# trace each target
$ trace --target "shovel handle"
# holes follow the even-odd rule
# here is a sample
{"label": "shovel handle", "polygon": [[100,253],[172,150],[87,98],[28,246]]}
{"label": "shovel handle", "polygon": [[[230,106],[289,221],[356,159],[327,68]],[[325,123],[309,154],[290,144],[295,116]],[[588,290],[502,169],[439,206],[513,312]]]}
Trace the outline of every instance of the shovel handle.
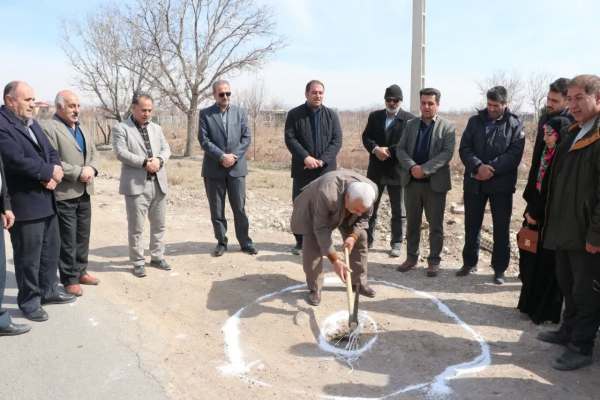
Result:
{"label": "shovel handle", "polygon": [[[352,289],[351,278],[350,274],[347,269],[346,271],[347,275],[346,276],[346,286],[347,298],[348,306],[349,320],[352,318],[353,312]],[[345,262],[346,266],[349,266],[349,252],[347,248],[344,248]]]}

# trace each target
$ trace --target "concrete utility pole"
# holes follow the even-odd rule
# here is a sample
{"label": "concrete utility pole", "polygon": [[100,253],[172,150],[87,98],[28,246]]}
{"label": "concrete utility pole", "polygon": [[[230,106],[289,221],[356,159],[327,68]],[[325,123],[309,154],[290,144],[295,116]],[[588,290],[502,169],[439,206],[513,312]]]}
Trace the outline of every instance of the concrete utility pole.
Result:
{"label": "concrete utility pole", "polygon": [[412,33],[412,47],[411,70],[411,94],[410,111],[416,115],[419,115],[420,101],[419,91],[425,86],[425,60],[426,38],[425,24],[426,12],[426,0],[413,0]]}

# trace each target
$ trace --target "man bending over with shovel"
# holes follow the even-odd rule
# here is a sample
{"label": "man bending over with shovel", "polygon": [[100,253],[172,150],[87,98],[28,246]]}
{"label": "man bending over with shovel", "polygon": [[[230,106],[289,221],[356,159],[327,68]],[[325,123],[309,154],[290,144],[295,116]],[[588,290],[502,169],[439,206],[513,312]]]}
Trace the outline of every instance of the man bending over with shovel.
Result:
{"label": "man bending over with shovel", "polygon": [[346,282],[348,267],[337,254],[332,242],[332,232],[338,228],[344,240],[344,246],[350,253],[351,280],[354,288],[359,285],[359,294],[373,298],[376,292],[367,285],[367,259],[368,255],[367,234],[368,223],[377,194],[377,187],[372,181],[357,173],[347,170],[337,170],[325,174],[307,185],[294,201],[291,222],[291,229],[294,234],[302,234],[304,239],[302,251],[303,265],[309,291],[308,303],[315,306],[320,305],[323,282],[322,256],[327,257],[342,280]]}

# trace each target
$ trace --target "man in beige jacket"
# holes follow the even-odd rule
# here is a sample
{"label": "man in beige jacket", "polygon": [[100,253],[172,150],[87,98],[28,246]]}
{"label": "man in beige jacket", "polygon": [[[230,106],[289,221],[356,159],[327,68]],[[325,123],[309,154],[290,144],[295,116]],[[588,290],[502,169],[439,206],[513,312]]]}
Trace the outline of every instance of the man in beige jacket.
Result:
{"label": "man in beige jacket", "polygon": [[61,239],[59,269],[61,280],[67,292],[76,296],[82,296],[82,291],[80,284],[89,285],[97,285],[99,280],[87,272],[91,218],[91,207],[90,196],[93,192],[93,180],[98,173],[97,168],[97,154],[93,137],[81,129],[79,122],[80,103],[77,95],[70,90],[62,90],[56,96],[55,100],[56,112],[52,119],[42,122],[42,126],[52,145],[59,154],[64,172],[64,178],[57,186],[55,190],[56,204]]}
{"label": "man in beige jacket", "polygon": [[337,170],[325,174],[307,185],[295,199],[291,221],[291,229],[293,233],[303,235],[303,266],[309,291],[308,303],[316,306],[320,303],[323,278],[322,257],[327,257],[342,280],[346,280],[348,267],[339,257],[333,245],[331,234],[338,228],[344,240],[344,247],[349,249],[352,286],[359,284],[359,293],[369,297],[375,297],[375,291],[367,285],[367,258],[368,254],[367,235],[368,222],[373,210],[373,204],[377,194],[377,186],[364,176],[349,170]]}

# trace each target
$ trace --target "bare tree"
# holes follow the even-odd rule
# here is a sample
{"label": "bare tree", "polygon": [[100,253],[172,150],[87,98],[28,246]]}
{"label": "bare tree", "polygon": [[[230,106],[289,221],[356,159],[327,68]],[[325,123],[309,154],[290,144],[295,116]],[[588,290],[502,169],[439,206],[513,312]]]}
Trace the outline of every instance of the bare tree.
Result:
{"label": "bare tree", "polygon": [[142,77],[187,116],[187,138],[184,156],[191,155],[197,129],[199,105],[211,95],[211,85],[217,79],[259,66],[270,55],[282,46],[282,40],[275,35],[272,16],[265,7],[259,7],[251,0],[136,0],[135,5],[129,8],[126,17],[127,25],[139,43],[131,45],[139,52],[149,56],[148,62],[129,65],[131,69]]}
{"label": "bare tree", "polygon": [[253,142],[253,159],[256,160],[256,149],[258,132],[257,128],[259,116],[264,106],[264,96],[265,88],[263,80],[255,80],[251,87],[241,92],[239,96],[239,101],[241,106],[246,109],[252,125]]}
{"label": "bare tree", "polygon": [[543,109],[544,103],[552,78],[548,73],[542,72],[534,72],[529,75],[526,86],[527,98],[528,101],[533,110],[534,120],[536,126]]}
{"label": "bare tree", "polygon": [[497,71],[490,76],[480,81],[476,82],[479,90],[482,96],[485,97],[486,93],[491,87],[500,85],[506,87],[508,94],[507,102],[512,112],[517,114],[521,111],[524,101],[525,96],[524,94],[525,90],[524,83],[522,79],[517,72]]}
{"label": "bare tree", "polygon": [[[132,34],[123,28],[122,24],[123,18],[121,11],[117,6],[109,4],[101,7],[94,13],[89,15],[83,23],[76,21],[63,21],[63,37],[62,47],[78,77],[78,85],[83,91],[93,94],[99,102],[105,118],[122,121],[126,114],[134,91],[147,89],[147,85],[140,75],[125,66],[124,59],[129,64],[141,64],[146,62],[147,55],[140,52],[133,53],[128,51],[129,46],[126,39]],[[107,136],[104,132],[105,137],[110,138],[110,131]]]}

